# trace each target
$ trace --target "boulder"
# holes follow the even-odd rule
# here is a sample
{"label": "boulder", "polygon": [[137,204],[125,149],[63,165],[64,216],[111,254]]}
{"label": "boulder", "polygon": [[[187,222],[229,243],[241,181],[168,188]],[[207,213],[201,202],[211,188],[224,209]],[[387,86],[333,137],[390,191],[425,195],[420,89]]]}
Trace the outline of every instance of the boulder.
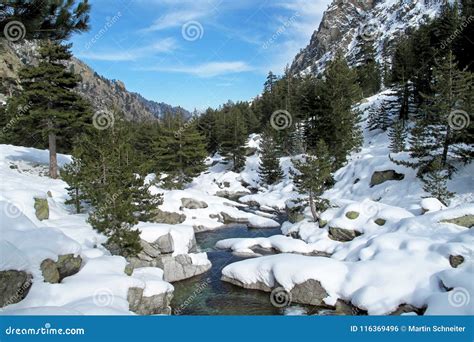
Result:
{"label": "boulder", "polygon": [[157,249],[163,254],[167,254],[175,252],[174,251],[174,242],[172,237],[170,233],[167,234],[162,236],[157,239],[152,245]]}
{"label": "boulder", "polygon": [[398,173],[394,170],[388,170],[384,171],[375,171],[371,178],[370,185],[372,187],[383,183],[387,181],[393,181],[391,180],[398,181],[403,180],[405,176],[406,175]]}
{"label": "boulder", "polygon": [[45,282],[52,283],[59,283],[65,278],[72,275],[76,274],[80,270],[82,263],[82,258],[79,256],[74,256],[74,254],[67,254],[58,256],[58,260],[54,261],[50,259],[44,259],[40,266],[44,280]]}
{"label": "boulder", "polygon": [[154,315],[163,314],[167,315],[171,314],[171,309],[170,304],[173,296],[173,292],[167,292],[148,297],[143,296],[144,290],[141,288],[133,287],[128,289],[127,299],[129,303],[129,310],[134,312],[140,315]]}
{"label": "boulder", "polygon": [[296,284],[290,292],[291,294],[292,301],[303,304],[315,305],[315,306],[324,304],[323,300],[329,295],[318,280],[310,279],[300,284]]}
{"label": "boulder", "polygon": [[410,304],[401,304],[394,312],[390,313],[390,315],[397,316],[399,316],[403,314],[411,313],[415,313],[418,315],[423,315],[426,310],[426,306],[425,308],[418,308]]}
{"label": "boulder", "polygon": [[60,277],[58,269],[55,262],[53,260],[49,259],[44,259],[46,260],[43,260],[40,266],[44,280],[44,282],[55,284],[60,282]]}
{"label": "boulder", "polygon": [[45,198],[36,198],[35,196],[34,200],[34,204],[35,214],[39,221],[50,219],[49,218],[49,207],[48,200]]}
{"label": "boulder", "polygon": [[250,194],[247,192],[238,192],[240,191],[234,192],[226,190],[221,190],[216,192],[216,196],[221,197],[234,201],[238,201],[240,198]]}
{"label": "boulder", "polygon": [[345,214],[345,216],[349,219],[354,220],[358,218],[360,214],[358,212],[352,211],[350,211]]}
{"label": "boulder", "polygon": [[173,212],[169,212],[163,211],[159,209],[155,209],[154,212],[154,216],[152,220],[152,221],[156,223],[173,224],[179,224],[183,223],[186,219],[186,216],[183,214]]}
{"label": "boulder", "polygon": [[243,224],[249,224],[249,222],[248,218],[236,218],[224,212],[221,212],[221,215],[225,224],[230,224],[234,223]]}
{"label": "boulder", "polygon": [[199,265],[194,265],[190,256],[185,254],[184,254],[173,257],[172,255],[163,256],[157,260],[157,267],[163,269],[164,273],[164,280],[168,282],[173,282],[189,278],[206,272],[211,268],[211,264]]}
{"label": "boulder", "polygon": [[304,206],[290,201],[288,201],[285,205],[285,211],[287,215],[288,219],[291,223],[296,223],[303,220],[305,217],[303,211],[304,213]]}
{"label": "boulder", "polygon": [[455,255],[450,255],[449,258],[450,265],[454,268],[456,268],[463,263],[465,259],[464,258],[463,256],[459,255],[453,256]]}
{"label": "boulder", "polygon": [[183,198],[181,199],[182,207],[189,209],[203,209],[208,207],[208,204],[203,201],[196,200],[191,198]]}
{"label": "boulder", "polygon": [[0,307],[4,307],[13,304],[17,303],[24,299],[27,295],[31,287],[32,283],[32,278],[31,274],[23,271],[11,270],[5,271],[0,271]]}
{"label": "boulder", "polygon": [[228,277],[222,274],[221,279],[221,280],[235,285],[246,289],[258,290],[267,292],[271,292],[272,288],[266,285],[265,283],[258,281],[254,283],[247,284],[240,281],[240,280]]}
{"label": "boulder", "polygon": [[74,254],[68,254],[66,255],[61,255],[58,257],[58,261],[56,263],[60,277],[60,281],[65,278],[69,276],[73,275],[79,272],[80,269],[82,264],[82,258],[79,256],[74,256]]}
{"label": "boulder", "polygon": [[382,226],[386,224],[386,220],[384,219],[378,218],[380,219],[376,219],[375,222],[377,225]]}
{"label": "boulder", "polygon": [[464,216],[457,218],[446,220],[440,221],[443,223],[449,223],[456,224],[456,225],[468,228],[472,228],[474,225],[474,215],[467,215],[465,216]]}
{"label": "boulder", "polygon": [[356,316],[363,315],[367,315],[367,311],[361,309],[355,306],[351,303],[340,299],[338,299],[335,305],[335,314],[337,315]]}
{"label": "boulder", "polygon": [[329,237],[334,240],[342,242],[346,242],[350,241],[363,234],[357,231],[339,228],[334,227],[330,227],[329,230]]}

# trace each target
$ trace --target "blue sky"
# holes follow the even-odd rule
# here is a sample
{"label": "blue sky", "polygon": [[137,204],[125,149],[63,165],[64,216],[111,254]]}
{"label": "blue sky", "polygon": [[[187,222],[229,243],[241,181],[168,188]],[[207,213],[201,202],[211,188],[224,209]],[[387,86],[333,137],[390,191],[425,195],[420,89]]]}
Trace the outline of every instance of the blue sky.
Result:
{"label": "blue sky", "polygon": [[307,45],[313,32],[318,27],[322,14],[331,0],[159,0],[90,0],[92,6],[90,31],[73,37],[73,53],[106,78],[123,80],[128,90],[140,93],[149,99],[174,105],[180,105],[189,110],[216,107],[230,100],[248,100],[260,93],[268,70],[281,75],[286,64],[291,62],[298,51]]}

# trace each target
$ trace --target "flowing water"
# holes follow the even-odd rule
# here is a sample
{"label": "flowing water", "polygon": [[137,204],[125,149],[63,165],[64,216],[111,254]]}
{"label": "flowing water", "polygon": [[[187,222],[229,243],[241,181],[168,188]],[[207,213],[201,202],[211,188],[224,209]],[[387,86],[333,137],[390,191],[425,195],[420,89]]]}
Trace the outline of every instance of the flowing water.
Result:
{"label": "flowing water", "polygon": [[245,259],[244,257],[235,256],[229,251],[215,249],[215,243],[220,240],[229,238],[264,237],[281,234],[280,228],[250,229],[243,225],[230,225],[220,229],[196,234],[197,245],[200,250],[207,253],[213,267],[206,273],[189,279],[173,283],[175,289],[172,304],[173,314],[188,315],[277,315],[295,313],[306,313],[310,310],[315,310],[299,305],[292,305],[287,308],[275,308],[270,301],[270,294],[262,291],[244,289],[226,282],[221,281],[221,270],[227,265]]}

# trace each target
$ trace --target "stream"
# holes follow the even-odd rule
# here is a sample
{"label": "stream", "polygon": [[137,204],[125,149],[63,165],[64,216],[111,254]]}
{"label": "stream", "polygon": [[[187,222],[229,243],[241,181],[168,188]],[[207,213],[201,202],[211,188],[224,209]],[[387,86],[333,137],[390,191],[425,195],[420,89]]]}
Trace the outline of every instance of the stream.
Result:
{"label": "stream", "polygon": [[171,305],[175,315],[255,315],[314,314],[315,308],[307,307],[303,305],[293,304],[285,308],[278,308],[273,306],[270,301],[270,294],[262,291],[246,289],[221,281],[221,269],[230,264],[247,258],[233,255],[230,250],[219,250],[215,248],[216,242],[223,239],[234,238],[266,237],[281,234],[280,228],[251,229],[244,225],[229,225],[219,229],[195,234],[199,251],[206,252],[213,267],[206,273],[181,281],[172,284],[175,288],[174,295]]}

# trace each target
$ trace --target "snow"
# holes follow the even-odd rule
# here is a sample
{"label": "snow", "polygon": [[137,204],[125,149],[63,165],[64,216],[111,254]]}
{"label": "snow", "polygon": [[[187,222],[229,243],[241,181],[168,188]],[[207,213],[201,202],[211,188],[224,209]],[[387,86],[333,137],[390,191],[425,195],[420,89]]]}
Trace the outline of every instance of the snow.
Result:
{"label": "snow", "polygon": [[[32,285],[26,298],[20,302],[0,309],[0,314],[19,315],[58,315],[130,315],[127,293],[130,287],[144,288],[146,295],[152,295],[172,291],[172,285],[162,280],[162,269],[137,270],[132,276],[127,276],[124,272],[127,261],[122,257],[112,255],[100,244],[106,242],[106,237],[97,232],[86,222],[87,214],[74,215],[64,202],[68,197],[65,183],[60,180],[54,180],[45,176],[49,156],[47,151],[8,145],[0,145],[0,222],[0,271],[11,270],[27,271],[33,275]],[[65,278],[58,284],[44,283],[40,265],[42,261],[49,258],[56,262],[59,255],[73,254],[82,258],[82,266],[78,273]],[[165,227],[158,225],[151,234],[152,226],[141,223],[151,235],[157,236],[162,232],[170,231],[175,240],[178,250],[187,253],[187,245],[194,236],[190,227]],[[34,197],[47,198],[50,210],[49,220],[40,221],[36,218],[34,206]],[[58,155],[58,164],[63,165],[71,160],[70,156]],[[205,256],[199,256],[202,263]]]}
{"label": "snow", "polygon": [[[299,239],[281,235],[263,238],[228,239],[217,242],[216,247],[242,253],[253,253],[257,258],[237,262],[225,267],[222,272],[225,276],[236,279],[245,284],[261,282],[271,287],[282,286],[288,290],[309,279],[319,280],[327,292],[326,304],[333,306],[338,298],[348,301],[371,314],[388,314],[394,311],[402,304],[409,304],[420,308],[427,307],[426,315],[452,314],[465,315],[474,313],[474,307],[469,304],[469,299],[474,296],[474,281],[472,256],[474,252],[474,230],[444,221],[474,214],[474,164],[458,165],[458,172],[448,184],[449,191],[457,192],[447,207],[435,199],[429,197],[416,175],[416,170],[393,163],[389,157],[389,141],[386,133],[381,131],[370,131],[364,128],[364,143],[360,151],[352,154],[347,164],[334,174],[336,184],[323,195],[332,204],[321,216],[326,223],[322,228],[313,222],[309,208],[304,209],[305,220],[295,223],[285,222],[281,227],[283,235],[298,234]],[[375,171],[393,170],[404,175],[403,180],[387,182],[371,187],[370,181]],[[349,242],[334,241],[329,236],[329,227],[358,231],[361,235]],[[389,90],[365,100],[360,107],[366,120],[369,109],[391,94]],[[281,254],[259,257],[252,252],[251,247],[275,248]],[[454,269],[449,262],[450,256],[462,256],[466,261]],[[401,160],[408,160],[408,153],[399,153],[391,157]],[[306,254],[318,252],[329,253],[330,257],[310,256]],[[265,197],[268,193],[242,197],[242,199]],[[293,194],[289,195],[287,205],[291,206]],[[275,187],[292,185],[283,181]],[[353,211],[358,215],[347,215]]]}
{"label": "snow", "polygon": [[141,222],[136,226],[141,232],[140,237],[147,242],[152,243],[156,241],[160,237],[165,235],[169,233],[173,239],[174,245],[174,250],[173,255],[187,254],[189,250],[192,245],[195,238],[194,231],[192,226],[182,225],[155,224],[151,223],[145,223]]}

